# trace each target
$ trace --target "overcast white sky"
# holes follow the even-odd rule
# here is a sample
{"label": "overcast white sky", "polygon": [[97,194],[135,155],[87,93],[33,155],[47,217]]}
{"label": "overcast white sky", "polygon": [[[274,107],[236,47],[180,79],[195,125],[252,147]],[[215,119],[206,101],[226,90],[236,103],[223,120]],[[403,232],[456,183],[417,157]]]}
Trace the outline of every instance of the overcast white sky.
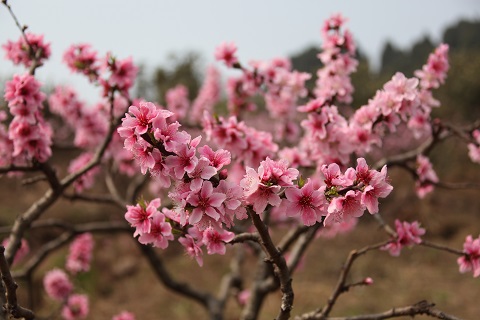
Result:
{"label": "overcast white sky", "polygon": [[[42,33],[51,44],[53,53],[50,61],[37,74],[43,82],[68,83],[78,86],[85,95],[85,99],[93,103],[95,90],[87,89],[87,83],[79,76],[70,74],[69,70],[61,64],[62,53],[71,43],[88,42],[101,54],[111,51],[120,58],[132,56],[136,62],[152,66],[165,63],[168,54],[190,51],[200,52],[207,63],[213,60],[213,53],[216,46],[223,41],[234,41],[239,49],[238,53],[242,61],[253,59],[264,59],[296,53],[307,46],[320,44],[320,28],[324,19],[333,13],[340,12],[349,19],[348,25],[359,45],[376,62],[384,43],[388,38],[402,48],[428,33],[435,40],[439,39],[444,28],[461,18],[480,19],[480,1],[474,0],[366,0],[362,1],[352,0],[323,1],[317,0],[286,1],[282,0],[196,0],[136,0],[88,0],[78,1],[56,0],[9,0],[21,23],[28,25],[31,32]],[[9,39],[17,40],[20,35],[6,9],[0,5],[0,43],[5,43]],[[20,70],[12,67],[10,62],[0,59],[0,76]]]}

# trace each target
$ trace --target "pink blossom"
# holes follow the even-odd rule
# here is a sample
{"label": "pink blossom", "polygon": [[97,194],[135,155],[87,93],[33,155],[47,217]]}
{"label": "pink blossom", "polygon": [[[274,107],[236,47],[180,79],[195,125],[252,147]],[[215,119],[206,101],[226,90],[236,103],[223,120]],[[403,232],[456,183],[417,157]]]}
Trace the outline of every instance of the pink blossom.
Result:
{"label": "pink blossom", "polygon": [[91,45],[87,44],[77,44],[69,47],[65,52],[63,56],[63,60],[68,66],[72,72],[78,72],[88,76],[90,81],[95,80],[98,78],[100,66],[97,56],[97,52],[91,48]]}
{"label": "pink blossom", "polygon": [[128,94],[128,90],[132,87],[135,81],[136,76],[138,72],[138,67],[135,66],[131,57],[124,59],[120,59],[114,58],[108,53],[106,58],[109,71],[111,72],[111,76],[108,80],[108,88],[116,88],[125,94]]}
{"label": "pink blossom", "polygon": [[238,59],[236,55],[237,48],[235,44],[233,43],[234,42],[230,43],[225,42],[221,44],[215,49],[215,56],[216,60],[221,61],[223,61],[228,67],[232,67],[236,64],[238,64]]}
{"label": "pink blossom", "polygon": [[470,235],[468,235],[463,246],[464,255],[456,260],[458,264],[460,272],[463,273],[467,272],[472,271],[474,277],[480,277],[480,236],[475,239]]}
{"label": "pink blossom", "polygon": [[133,313],[125,311],[121,312],[121,313],[114,316],[113,316],[112,320],[136,320],[135,315]]}
{"label": "pink blossom", "polygon": [[89,312],[89,303],[88,296],[83,294],[73,294],[68,297],[67,302],[62,309],[62,313],[61,314],[64,320],[70,320],[85,319]]}
{"label": "pink blossom", "polygon": [[305,226],[309,226],[314,225],[317,221],[321,221],[321,217],[326,214],[326,205],[327,205],[325,197],[318,189],[314,189],[314,185],[309,178],[306,184],[300,189],[293,187],[285,189],[286,203],[286,215],[290,217],[295,217],[299,216]]}
{"label": "pink blossom", "polygon": [[148,102],[140,102],[138,106],[133,105],[129,107],[128,112],[134,117],[126,117],[122,119],[122,127],[130,128],[134,129],[134,132],[139,135],[142,135],[146,133],[155,117],[157,117],[158,113],[161,112],[165,118],[172,115],[172,113],[168,111],[164,110],[160,111],[155,104]]}
{"label": "pink blossom", "polygon": [[449,68],[448,57],[449,46],[446,44],[440,44],[435,50],[434,52],[429,55],[427,63],[422,68],[422,70],[415,71],[415,75],[420,79],[420,84],[422,88],[428,89],[437,88],[444,83]]}
{"label": "pink blossom", "polygon": [[[281,188],[281,187],[273,182],[269,183],[268,179],[272,178],[272,173],[270,169],[264,167],[262,162],[257,173],[254,169],[247,167],[246,175],[240,182],[241,187],[244,189],[244,195],[248,204],[252,204],[255,212],[261,214],[265,209],[267,205],[277,206],[281,204],[281,199],[278,194]],[[262,180],[264,177],[265,181]]]}
{"label": "pink blossom", "polygon": [[210,165],[210,161],[204,157],[200,157],[195,168],[192,172],[188,173],[188,176],[191,180],[191,190],[195,191],[201,188],[204,180],[208,180],[214,176],[217,172],[216,168]]}
{"label": "pink blossom", "polygon": [[145,201],[141,201],[143,202],[134,206],[127,205],[127,211],[125,214],[125,218],[131,225],[131,226],[136,228],[134,235],[134,237],[140,234],[147,233],[151,232],[151,225],[152,221],[151,219],[158,210],[161,204],[160,198],[156,198],[149,202]]}
{"label": "pink blossom", "polygon": [[365,205],[361,202],[362,193],[358,191],[349,190],[344,196],[336,197],[332,199],[328,207],[328,212],[323,225],[327,225],[333,222],[339,222],[353,218],[357,218],[363,215],[365,209]]}
{"label": "pink blossom", "polygon": [[67,275],[63,270],[59,269],[54,269],[46,273],[43,280],[43,284],[45,289],[48,296],[56,300],[60,301],[64,301],[69,296],[73,289],[73,285],[70,281]]}
{"label": "pink blossom", "polygon": [[392,256],[399,256],[402,248],[405,246],[409,246],[410,247],[414,245],[422,242],[420,237],[425,234],[425,229],[421,228],[419,222],[415,221],[411,223],[406,222],[402,222],[397,219],[395,222],[397,237],[388,244],[381,249],[384,250],[388,250]]}
{"label": "pink blossom", "polygon": [[13,115],[24,116],[28,115],[17,113],[15,108],[23,105],[27,108],[29,113],[34,111],[42,107],[42,103],[45,99],[45,94],[40,91],[41,84],[30,74],[27,73],[22,75],[15,75],[11,81],[6,82],[4,98],[8,103],[9,107],[13,108],[12,113]]}
{"label": "pink blossom", "polygon": [[240,305],[241,306],[245,306],[250,298],[251,294],[251,291],[246,289],[247,290],[243,290],[237,294],[237,300]]}
{"label": "pink blossom", "polygon": [[177,147],[176,151],[176,155],[172,155],[168,156],[165,160],[165,164],[170,172],[173,172],[172,176],[173,176],[177,179],[182,179],[184,175],[193,172],[198,162],[198,158],[195,156],[196,151],[195,147],[192,147],[187,144],[182,144]]}
{"label": "pink blossom", "polygon": [[221,180],[216,190],[221,193],[226,195],[226,197],[222,204],[223,210],[225,213],[224,219],[228,221],[224,221],[227,226],[233,224],[233,216],[240,220],[248,218],[246,212],[246,208],[242,205],[243,191],[241,187],[233,182],[229,182],[225,180]]}
{"label": "pink blossom", "polygon": [[206,245],[208,254],[219,254],[224,255],[226,251],[225,243],[229,242],[234,238],[235,234],[232,232],[226,231],[222,229],[217,230],[212,227],[208,227],[203,233],[203,243]]}
{"label": "pink blossom", "polygon": [[392,79],[384,85],[385,91],[393,93],[398,101],[404,100],[409,100],[411,101],[415,99],[417,94],[417,90],[416,89],[419,82],[417,78],[413,78],[407,79],[402,73],[398,72],[392,77]]}
{"label": "pink blossom", "polygon": [[421,199],[428,193],[434,190],[434,184],[439,181],[438,177],[433,169],[431,162],[430,164],[429,158],[423,155],[417,155],[417,167],[416,172],[418,176],[416,186],[417,194]]}
{"label": "pink blossom", "polygon": [[76,237],[70,246],[66,264],[65,268],[73,274],[80,272],[85,272],[90,270],[90,263],[92,258],[92,254],[94,243],[93,236],[89,233],[85,233]]}
{"label": "pink blossom", "polygon": [[212,150],[208,145],[204,145],[204,146],[199,148],[199,154],[204,157],[208,159],[210,161],[210,165],[214,167],[215,169],[219,170],[223,167],[231,163],[231,153],[228,151],[223,149],[219,149],[215,151]]}
{"label": "pink blossom", "polygon": [[184,247],[186,250],[186,252],[191,258],[195,258],[199,266],[203,266],[203,252],[201,248],[197,243],[193,237],[189,234],[188,234],[184,236],[186,237],[180,237],[178,240]]}
{"label": "pink blossom", "polygon": [[469,143],[468,146],[469,153],[468,154],[472,162],[480,163],[480,130],[477,129],[472,132],[472,136],[475,143]]}
{"label": "pink blossom", "polygon": [[138,241],[143,244],[151,244],[156,247],[163,249],[167,248],[168,242],[174,239],[172,232],[171,224],[165,221],[165,215],[159,211],[155,211],[151,217],[151,224],[150,231],[140,234]]}
{"label": "pink blossom", "polygon": [[206,215],[210,217],[216,221],[218,221],[220,217],[220,213],[219,211],[223,202],[226,198],[226,195],[218,192],[214,192],[213,184],[209,181],[205,181],[202,186],[202,188],[195,192],[192,192],[188,197],[186,201],[194,207],[190,214],[189,223],[193,225],[197,223],[201,220],[204,215]]}
{"label": "pink blossom", "polygon": [[[28,43],[22,35],[16,42],[9,41],[1,47],[5,50],[5,58],[12,61],[15,65],[22,64],[27,68],[31,66],[33,61],[33,57],[37,58],[37,62],[41,65],[50,57],[51,52],[50,47],[50,43],[45,43],[42,35],[38,35],[28,32],[24,34],[28,41]],[[31,47],[31,52],[30,49],[29,44]]]}

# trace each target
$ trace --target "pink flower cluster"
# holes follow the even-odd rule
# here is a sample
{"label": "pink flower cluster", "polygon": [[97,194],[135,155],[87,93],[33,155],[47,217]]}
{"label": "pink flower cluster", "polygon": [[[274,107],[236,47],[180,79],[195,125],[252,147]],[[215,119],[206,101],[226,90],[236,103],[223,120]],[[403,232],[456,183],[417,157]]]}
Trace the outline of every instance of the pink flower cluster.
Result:
{"label": "pink flower cluster", "polygon": [[222,61],[229,67],[233,67],[237,65],[239,63],[238,58],[236,55],[237,48],[235,44],[236,43],[227,43],[225,42],[221,44],[215,49],[215,57],[218,61]]}
{"label": "pink flower cluster", "polygon": [[298,137],[299,131],[297,124],[294,120],[295,116],[295,107],[298,99],[306,97],[308,93],[304,83],[312,76],[309,74],[291,70],[291,64],[289,60],[282,58],[276,58],[266,62],[252,61],[249,63],[253,70],[241,67],[243,73],[240,77],[234,78],[229,78],[227,84],[228,106],[231,115],[238,116],[242,110],[252,111],[256,108],[250,98],[258,93],[262,94],[265,98],[266,106],[271,115],[275,120],[276,137],[280,140],[286,139],[292,141]]}
{"label": "pink flower cluster", "polygon": [[419,198],[424,198],[426,195],[434,190],[434,184],[439,181],[438,177],[433,169],[431,162],[430,163],[429,158],[423,155],[418,155],[416,161],[417,166],[416,171],[418,177],[416,183],[416,192]]}
{"label": "pink flower cluster", "polygon": [[60,301],[65,301],[73,290],[73,285],[67,275],[63,270],[59,269],[54,269],[46,273],[43,280],[44,287],[46,291],[47,295],[53,299]]}
{"label": "pink flower cluster", "polygon": [[161,204],[160,198],[157,198],[149,202],[144,201],[141,203],[134,206],[127,206],[127,211],[124,218],[131,224],[131,226],[136,228],[134,235],[135,236],[139,235],[139,242],[143,244],[151,244],[156,247],[164,249],[168,246],[168,241],[174,239],[172,232],[172,228],[170,224],[166,222],[164,213],[160,212],[158,209]]}
{"label": "pink flower cluster", "polygon": [[25,37],[21,36],[18,40],[14,42],[9,40],[6,44],[2,45],[2,47],[5,51],[5,58],[12,61],[16,65],[21,64],[28,68],[32,65],[34,58],[37,59],[37,63],[41,65],[46,60],[50,57],[51,52],[50,48],[50,44],[44,42],[43,35],[36,35],[29,32],[25,33]]}
{"label": "pink flower cluster", "polygon": [[83,148],[95,148],[105,136],[108,126],[108,119],[105,114],[87,106],[81,101],[79,99],[76,92],[71,88],[58,86],[49,98],[49,103],[51,111],[59,115],[74,131],[74,145]]}
{"label": "pink flower cluster", "polygon": [[468,153],[470,158],[472,162],[480,163],[480,130],[477,129],[472,132],[472,136],[474,143],[469,143],[468,146],[469,153]]}
{"label": "pink flower cluster", "polygon": [[475,239],[470,235],[466,237],[466,239],[463,248],[464,255],[456,260],[457,261],[461,273],[472,271],[474,277],[480,277],[480,236]]}
{"label": "pink flower cluster", "polygon": [[123,96],[128,97],[128,91],[133,85],[139,68],[134,65],[131,57],[122,60],[115,57],[109,52],[101,59],[97,58],[97,52],[91,48],[90,44],[77,44],[70,47],[66,50],[63,56],[63,60],[72,71],[86,75],[91,82],[99,82],[103,89],[103,96],[108,96],[112,90],[118,90]]}
{"label": "pink flower cluster", "polygon": [[384,198],[389,195],[393,188],[388,181],[386,165],[379,171],[370,169],[363,158],[358,158],[356,168],[348,168],[343,175],[337,164],[323,165],[321,170],[325,178],[325,186],[321,187],[329,201],[325,218],[324,225],[327,225],[333,222],[340,222],[360,217],[366,209],[372,214],[378,213],[378,198]]}
{"label": "pink flower cluster", "polygon": [[229,242],[234,238],[235,234],[218,227],[217,225],[211,224],[203,230],[201,230],[196,226],[189,228],[187,233],[178,239],[184,248],[188,256],[195,259],[199,266],[203,266],[203,253],[202,246],[205,245],[207,249],[207,254],[225,254],[226,250],[225,243]]}
{"label": "pink flower cluster", "polygon": [[415,76],[420,79],[420,85],[423,89],[430,90],[433,88],[437,88],[444,83],[449,67],[448,56],[449,46],[446,44],[442,44],[436,48],[434,52],[430,54],[428,59],[427,64],[422,67],[422,70],[418,70],[415,72]]}
{"label": "pink flower cluster", "polygon": [[299,173],[297,169],[293,168],[289,168],[286,160],[274,161],[267,157],[266,160],[262,161],[256,172],[253,168],[247,166],[245,176],[240,183],[243,189],[245,199],[247,204],[253,205],[253,209],[257,214],[261,214],[266,208],[269,203],[272,206],[279,206],[282,200],[279,195],[282,187],[293,187],[293,181],[297,178]]}
{"label": "pink flower cluster", "polygon": [[90,81],[94,81],[98,79],[100,68],[100,63],[97,57],[97,52],[91,48],[90,44],[79,44],[70,46],[64,53],[63,60],[72,72],[76,72],[81,73],[87,76]]}
{"label": "pink flower cluster", "polygon": [[247,166],[257,166],[261,161],[267,157],[273,157],[279,146],[273,142],[272,136],[269,132],[260,131],[248,126],[242,121],[238,122],[237,118],[234,115],[226,119],[222,117],[215,119],[206,114],[204,118],[203,126],[208,140],[212,140],[218,146],[230,151],[232,156],[236,161],[241,162]]}
{"label": "pink flower cluster", "polygon": [[66,269],[73,274],[77,274],[79,272],[85,272],[90,270],[90,263],[92,258],[92,254],[94,243],[93,236],[89,233],[85,233],[76,237],[70,246],[66,264]]}
{"label": "pink flower cluster", "polygon": [[318,70],[317,75],[316,87],[314,92],[317,99],[327,105],[331,103],[336,99],[339,103],[350,103],[352,100],[353,87],[351,83],[350,76],[357,68],[358,62],[354,57],[356,50],[352,35],[348,30],[342,31],[342,27],[346,20],[339,14],[336,14],[325,21],[322,31],[323,42],[322,47],[323,51],[318,56],[324,65],[324,67]]}
{"label": "pink flower cluster", "polygon": [[[8,138],[10,142],[4,140],[5,147],[12,146],[7,150],[12,150],[10,162],[16,164],[21,164],[34,159],[40,162],[45,162],[51,155],[51,144],[52,130],[49,124],[45,121],[41,112],[42,104],[45,99],[45,94],[40,91],[41,84],[30,74],[14,75],[13,80],[6,82],[4,98],[8,103],[9,111],[14,117],[8,129]],[[4,159],[5,163],[9,161]]]}
{"label": "pink flower cluster", "polygon": [[89,312],[89,303],[88,296],[83,294],[73,294],[68,297],[67,303],[63,306],[61,314],[64,320],[70,320],[85,319]]}
{"label": "pink flower cluster", "polygon": [[414,245],[422,242],[421,236],[425,234],[425,229],[421,228],[419,222],[415,221],[411,223],[406,222],[402,222],[397,219],[395,222],[397,237],[388,244],[381,249],[384,250],[388,250],[392,256],[399,256],[402,248],[406,246],[410,247]]}

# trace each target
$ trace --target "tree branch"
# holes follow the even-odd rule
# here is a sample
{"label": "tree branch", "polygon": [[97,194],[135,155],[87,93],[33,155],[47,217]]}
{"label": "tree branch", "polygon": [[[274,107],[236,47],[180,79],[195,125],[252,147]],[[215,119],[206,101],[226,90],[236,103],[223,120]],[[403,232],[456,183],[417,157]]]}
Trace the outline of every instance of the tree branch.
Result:
{"label": "tree branch", "polygon": [[446,320],[461,320],[461,319],[452,315],[447,314],[441,311],[434,308],[435,304],[423,300],[413,305],[404,307],[393,308],[387,311],[381,313],[344,317],[330,317],[326,318],[320,315],[311,316],[307,314],[297,317],[296,316],[296,320],[342,320],[380,320],[408,316],[413,317],[417,315],[426,315],[435,318]]}
{"label": "tree branch", "polygon": [[289,319],[293,305],[294,295],[293,289],[291,285],[292,281],[288,267],[284,258],[279,250],[275,246],[269,234],[267,226],[261,221],[260,216],[249,207],[246,209],[259,233],[261,240],[261,244],[268,257],[269,262],[273,263],[276,276],[280,282],[280,289],[282,293],[282,301],[279,312],[276,319],[279,320]]}
{"label": "tree branch", "polygon": [[23,307],[18,304],[16,293],[18,286],[15,282],[11,275],[8,262],[4,254],[6,249],[2,246],[0,246],[0,270],[2,277],[2,281],[4,285],[6,292],[6,303],[5,308],[14,318],[18,319],[22,318],[26,320],[31,320],[35,319],[34,313],[30,310]]}

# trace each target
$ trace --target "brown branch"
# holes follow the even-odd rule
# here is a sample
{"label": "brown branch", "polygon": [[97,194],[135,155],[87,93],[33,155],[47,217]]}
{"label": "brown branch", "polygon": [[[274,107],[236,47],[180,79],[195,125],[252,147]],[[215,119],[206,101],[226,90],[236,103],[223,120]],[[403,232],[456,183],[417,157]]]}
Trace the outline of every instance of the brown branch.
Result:
{"label": "brown branch", "polygon": [[56,238],[43,245],[28,261],[21,270],[14,273],[17,278],[28,278],[35,270],[51,253],[65,245],[75,238],[77,235],[88,232],[97,233],[131,232],[131,228],[124,222],[94,222],[75,225],[71,225],[67,223],[63,223],[56,221],[48,221],[41,227],[60,227],[66,230],[66,231]]}
{"label": "brown branch", "polygon": [[466,254],[462,251],[458,250],[448,247],[430,242],[428,241],[422,240],[422,242],[418,244],[425,247],[428,247],[443,251],[451,253],[457,255],[462,256]]}
{"label": "brown branch", "polygon": [[243,280],[241,276],[241,268],[243,264],[245,252],[244,251],[245,248],[242,246],[237,246],[235,254],[230,263],[230,272],[224,276],[221,282],[217,297],[219,302],[220,311],[224,309],[229,296],[232,290],[237,289],[237,292],[241,290]]}
{"label": "brown branch", "polygon": [[6,249],[2,246],[0,246],[0,270],[2,277],[2,281],[6,291],[6,305],[4,306],[7,312],[13,317],[17,319],[22,318],[26,320],[31,320],[35,319],[34,313],[30,310],[23,307],[18,304],[16,293],[18,286],[15,282],[11,275],[8,262],[4,254]]}
{"label": "brown branch", "polygon": [[215,312],[218,310],[218,300],[210,294],[196,289],[192,287],[187,283],[177,281],[165,267],[163,261],[159,255],[155,252],[153,247],[141,244],[137,241],[135,241],[144,255],[147,259],[151,267],[157,276],[158,279],[169,289],[176,293],[191,299],[203,306],[208,310],[212,319],[222,319],[221,315]]}
{"label": "brown branch", "polygon": [[57,185],[51,176],[51,188],[38,200],[28,209],[15,220],[10,237],[9,243],[6,249],[6,258],[9,263],[13,263],[13,258],[20,245],[20,240],[27,229],[31,226],[32,222],[39,218],[43,212],[45,212],[62,194],[67,187],[71,185],[74,181],[99,164],[112,138],[114,132],[117,126],[120,121],[120,117],[116,119],[111,119],[109,129],[105,138],[97,150],[94,156],[84,167],[62,179]]}
{"label": "brown branch", "polygon": [[417,315],[426,315],[434,318],[446,320],[462,320],[455,316],[447,314],[439,310],[434,308],[435,304],[424,300],[410,306],[393,308],[387,311],[381,313],[373,314],[360,315],[356,316],[340,317],[330,317],[326,318],[319,315],[313,315],[305,314],[296,318],[296,320],[343,320],[380,320],[401,317],[408,316],[413,317]]}
{"label": "brown branch", "polygon": [[276,318],[278,320],[289,319],[291,310],[292,310],[294,298],[294,294],[292,286],[292,280],[290,276],[290,272],[283,256],[279,250],[274,244],[269,234],[267,226],[263,223],[258,214],[253,211],[249,206],[247,210],[251,218],[253,223],[258,231],[261,239],[261,244],[269,260],[273,265],[275,274],[280,282],[280,289],[282,293],[282,301],[279,312]]}
{"label": "brown branch", "polygon": [[323,225],[320,223],[318,223],[308,228],[308,231],[300,236],[299,240],[294,247],[290,253],[290,255],[288,263],[288,267],[292,275],[299,263],[306,250],[310,244],[314,239],[317,231]]}
{"label": "brown branch", "polygon": [[63,197],[71,201],[81,201],[97,203],[101,203],[114,205],[120,209],[125,210],[126,206],[126,203],[120,199],[117,199],[111,195],[105,194],[107,195],[99,195],[83,194],[79,194],[73,193],[75,194],[63,194]]}
{"label": "brown branch", "polygon": [[384,246],[391,241],[384,241],[384,242],[369,246],[363,248],[358,250],[352,250],[349,255],[345,263],[342,268],[337,284],[334,290],[328,300],[326,305],[320,310],[315,311],[314,314],[318,314],[321,319],[328,317],[328,316],[340,295],[345,292],[347,288],[345,284],[348,275],[355,260],[362,255],[370,251],[378,249]]}
{"label": "brown branch", "polygon": [[242,243],[248,241],[257,242],[255,243],[260,243],[260,237],[258,233],[249,233],[245,232],[247,233],[242,233],[235,236],[228,244]]}

